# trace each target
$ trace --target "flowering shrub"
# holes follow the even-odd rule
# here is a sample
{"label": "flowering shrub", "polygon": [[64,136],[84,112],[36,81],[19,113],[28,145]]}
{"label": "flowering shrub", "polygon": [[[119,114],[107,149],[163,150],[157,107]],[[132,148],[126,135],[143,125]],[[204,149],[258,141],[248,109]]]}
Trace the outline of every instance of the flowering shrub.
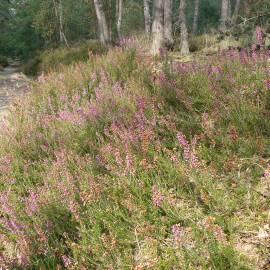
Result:
{"label": "flowering shrub", "polygon": [[33,85],[32,93],[12,108],[13,115],[2,123],[0,161],[0,269],[132,269],[173,269],[177,267],[195,269],[253,269],[264,264],[267,254],[266,248],[256,249],[255,257],[238,249],[239,245],[245,243],[241,232],[248,230],[256,233],[267,221],[267,197],[256,191],[262,183],[262,178],[268,179],[269,140],[270,124],[267,118],[269,114],[269,55],[267,51],[224,52],[201,63],[178,63],[168,56],[157,59],[146,58],[142,51],[136,52],[132,45],[134,40],[122,40],[122,47],[112,50],[105,56],[94,56],[86,63],[67,67],[60,73],[43,74]]}

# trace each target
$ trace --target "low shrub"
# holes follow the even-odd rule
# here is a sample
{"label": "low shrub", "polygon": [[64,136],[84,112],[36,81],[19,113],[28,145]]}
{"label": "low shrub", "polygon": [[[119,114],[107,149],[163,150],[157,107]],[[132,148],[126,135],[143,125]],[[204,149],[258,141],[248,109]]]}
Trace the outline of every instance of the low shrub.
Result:
{"label": "low shrub", "polygon": [[[86,62],[65,67],[59,72],[41,76],[33,84],[33,90],[21,104],[17,103],[9,120],[3,123],[0,148],[0,266],[9,269],[114,269],[256,269],[262,267],[269,254],[263,236],[267,234],[269,197],[266,197],[269,178],[269,142],[270,127],[267,121],[269,88],[269,65],[266,53],[253,53],[230,51],[208,59],[207,63],[179,63],[167,58],[161,62],[131,48],[127,49],[117,48],[102,56],[93,56]],[[249,238],[246,233],[252,232],[253,237]]]}
{"label": "low shrub", "polygon": [[7,57],[0,55],[0,66],[4,67],[8,66],[9,62],[8,64],[8,60]]}
{"label": "low shrub", "polygon": [[218,44],[217,36],[215,35],[206,34],[202,35],[192,36],[189,38],[189,43],[191,53],[192,52],[200,51],[206,48],[208,48],[215,45],[217,42]]}
{"label": "low shrub", "polygon": [[36,75],[39,73],[44,72],[46,73],[52,70],[58,70],[62,68],[62,66],[69,65],[81,61],[86,61],[93,55],[101,55],[107,52],[107,47],[96,41],[90,41],[83,44],[74,45],[70,47],[65,47],[43,52],[35,58],[30,60],[23,66],[22,70],[27,74],[32,75]]}

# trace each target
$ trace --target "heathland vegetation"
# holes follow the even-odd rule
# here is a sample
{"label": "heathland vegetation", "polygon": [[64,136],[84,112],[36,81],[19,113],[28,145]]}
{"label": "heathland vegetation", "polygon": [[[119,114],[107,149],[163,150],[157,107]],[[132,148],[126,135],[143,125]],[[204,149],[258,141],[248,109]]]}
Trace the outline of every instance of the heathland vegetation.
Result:
{"label": "heathland vegetation", "polygon": [[[75,1],[13,1],[3,1],[3,18],[0,22],[4,30],[0,35],[0,65],[7,66],[7,60],[19,58],[22,64],[21,69],[32,76],[28,92],[11,106],[9,115],[2,120],[0,138],[0,269],[75,269],[135,269],[197,269],[237,270],[269,269],[270,230],[269,226],[270,180],[270,52],[268,47],[269,1],[224,1],[197,0],[188,2],[160,0],[150,1]],[[32,37],[32,42],[26,41],[26,36]]]}

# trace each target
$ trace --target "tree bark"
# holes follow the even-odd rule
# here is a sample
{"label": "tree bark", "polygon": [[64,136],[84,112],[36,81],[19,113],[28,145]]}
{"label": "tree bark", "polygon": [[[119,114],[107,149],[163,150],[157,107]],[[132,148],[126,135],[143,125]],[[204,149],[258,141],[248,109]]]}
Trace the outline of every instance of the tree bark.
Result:
{"label": "tree bark", "polygon": [[163,48],[165,44],[164,43],[164,0],[155,0],[154,5],[154,18],[152,28],[152,34],[153,38],[152,43],[152,49],[151,51],[153,55],[155,55],[159,54],[161,48]]}
{"label": "tree bark", "polygon": [[123,10],[123,0],[117,0],[117,13],[116,11],[117,17],[117,27],[118,39],[121,40],[122,38],[121,28],[122,24]]}
{"label": "tree bark", "polygon": [[65,43],[68,47],[68,43],[66,37],[64,33],[63,18],[63,9],[62,0],[59,0],[57,6],[56,0],[53,0],[53,2],[55,13],[56,18],[59,20],[59,40],[61,44]]}
{"label": "tree bark", "polygon": [[233,17],[234,21],[235,21],[239,13],[240,6],[241,2],[241,0],[236,0],[235,6],[233,14]]}
{"label": "tree bark", "polygon": [[146,36],[150,36],[151,32],[151,17],[150,13],[149,0],[144,0],[144,12],[145,28],[145,33],[148,35]]}
{"label": "tree bark", "polygon": [[172,32],[172,0],[164,0],[164,36],[166,47],[170,48],[172,47],[174,42]]}
{"label": "tree bark", "polygon": [[229,0],[228,3],[228,17],[230,18],[232,14],[232,9],[231,0]]}
{"label": "tree bark", "polygon": [[191,52],[189,51],[188,36],[188,32],[186,22],[185,9],[186,5],[186,1],[184,0],[180,0],[179,14],[179,18],[181,30],[180,39],[181,37],[180,44],[180,54],[183,55],[187,55]]}
{"label": "tree bark", "polygon": [[59,0],[59,22],[60,28],[59,26],[60,30],[59,28],[60,32],[60,43],[65,43],[68,47],[68,43],[64,32],[63,21],[63,9],[62,0]]}
{"label": "tree bark", "polygon": [[229,0],[222,0],[221,14],[220,27],[220,31],[222,32],[226,32],[226,23],[228,19],[229,13]]}
{"label": "tree bark", "polygon": [[192,32],[194,36],[197,33],[198,25],[199,12],[199,8],[200,0],[195,0],[194,7],[194,12],[193,23]]}
{"label": "tree bark", "polygon": [[98,22],[99,33],[100,41],[103,43],[109,43],[110,41],[110,37],[107,23],[105,15],[103,8],[103,6],[101,2],[101,0],[94,0],[94,2],[96,13],[97,18]]}

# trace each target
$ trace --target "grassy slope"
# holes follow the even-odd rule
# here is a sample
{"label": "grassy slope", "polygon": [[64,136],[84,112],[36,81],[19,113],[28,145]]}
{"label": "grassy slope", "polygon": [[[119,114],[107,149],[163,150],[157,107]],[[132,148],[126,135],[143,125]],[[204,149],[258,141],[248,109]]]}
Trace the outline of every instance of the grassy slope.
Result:
{"label": "grassy slope", "polygon": [[267,172],[270,153],[270,123],[268,119],[270,106],[270,93],[267,87],[267,60],[244,58],[234,61],[238,56],[220,56],[202,64],[169,64],[169,59],[153,60],[131,49],[109,51],[106,56],[92,57],[90,61],[64,68],[62,72],[52,73],[33,84],[33,91],[22,103],[14,107],[14,114],[3,130],[1,140],[0,185],[1,197],[0,214],[0,266],[15,266],[22,269],[113,269],[259,269],[268,255],[266,232],[267,227],[269,199],[266,195],[269,178],[262,175]]}
{"label": "grassy slope", "polygon": [[[70,47],[61,47],[57,49],[45,51],[41,53],[35,57],[27,61],[21,68],[24,73],[31,76],[36,76],[44,71],[46,73],[52,69],[56,71],[60,69],[65,65],[69,65],[78,62],[83,61],[87,61],[92,54],[99,55],[105,54],[107,52],[107,48],[99,42],[92,40],[94,41],[89,41],[84,43],[74,44]],[[1,56],[0,58],[0,65],[1,63]]]}

